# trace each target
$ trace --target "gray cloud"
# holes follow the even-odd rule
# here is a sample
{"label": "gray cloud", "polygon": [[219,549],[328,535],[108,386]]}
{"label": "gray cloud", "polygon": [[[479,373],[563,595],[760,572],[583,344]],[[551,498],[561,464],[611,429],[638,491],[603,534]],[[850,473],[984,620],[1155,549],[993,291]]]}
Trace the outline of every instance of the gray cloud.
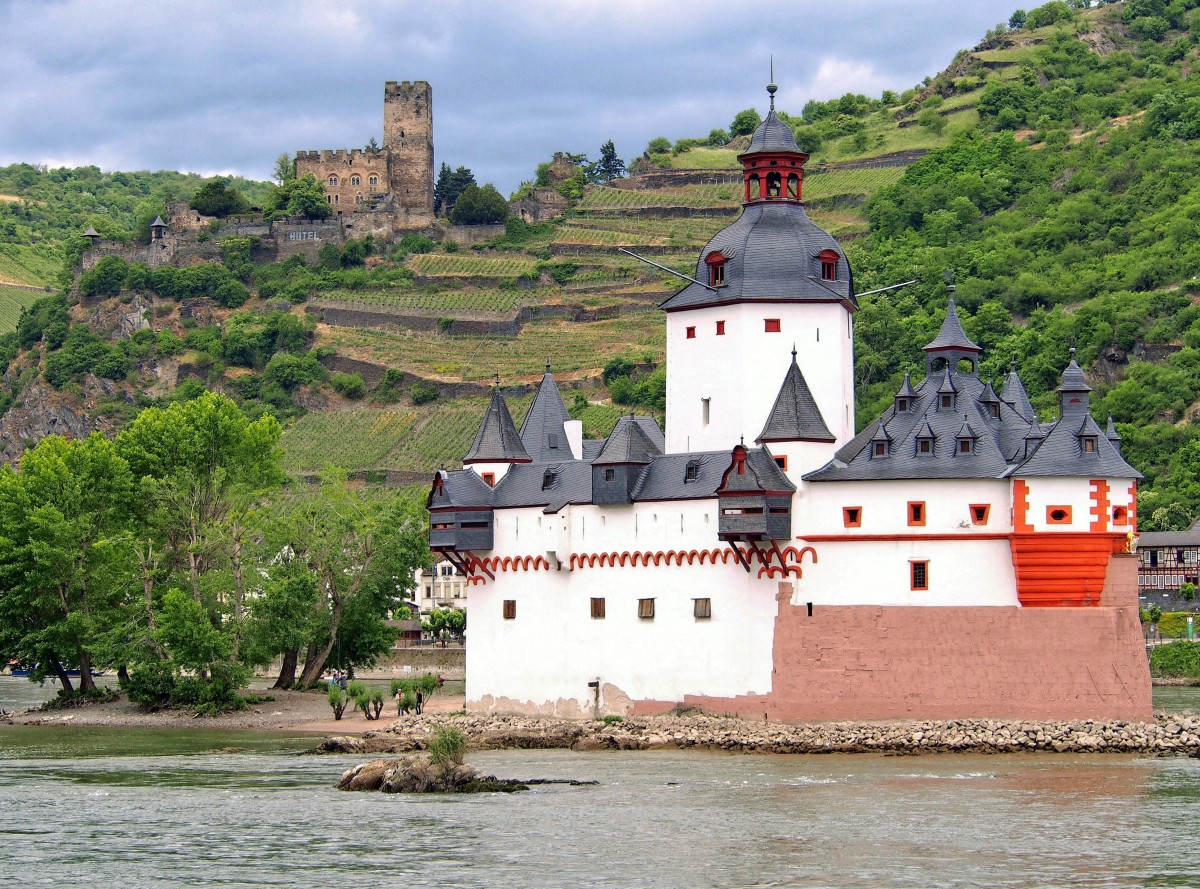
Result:
{"label": "gray cloud", "polygon": [[654,136],[699,136],[728,123],[739,109],[766,106],[767,58],[774,54],[780,108],[797,113],[808,99],[826,99],[851,91],[877,95],[884,87],[901,91],[938,70],[1012,12],[1014,1],[890,0],[731,3],[712,0],[526,0],[522,2],[308,2],[57,0],[0,1],[0,165],[20,161],[58,165],[95,164],[105,169],[174,169],[267,177],[278,154],[312,148],[356,147],[380,136],[383,81],[425,79],[433,85],[436,160],[471,166],[478,178],[509,192],[555,150],[595,153],[611,137],[622,157],[636,156]]}

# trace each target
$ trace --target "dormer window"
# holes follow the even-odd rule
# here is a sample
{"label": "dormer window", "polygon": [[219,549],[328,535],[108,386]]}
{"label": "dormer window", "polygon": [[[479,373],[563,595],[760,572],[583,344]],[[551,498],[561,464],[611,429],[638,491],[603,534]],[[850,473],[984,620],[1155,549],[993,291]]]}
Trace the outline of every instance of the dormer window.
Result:
{"label": "dormer window", "polygon": [[886,457],[888,454],[888,446],[887,442],[882,440],[873,442],[873,446],[872,457]]}
{"label": "dormer window", "polygon": [[611,468],[605,468],[604,473],[604,481],[609,482],[613,481],[615,478],[615,469]]}
{"label": "dormer window", "polygon": [[1097,449],[1097,438],[1094,436],[1082,436],[1081,441],[1082,453],[1095,453]]}
{"label": "dormer window", "polygon": [[546,470],[543,475],[542,486],[542,490],[547,490],[553,486],[555,479],[555,473],[551,470]]}
{"label": "dormer window", "polygon": [[940,405],[942,409],[947,409],[952,410],[954,407],[954,398],[953,394],[942,394],[940,400]]}
{"label": "dormer window", "polygon": [[926,436],[916,438],[916,455],[922,455],[929,456],[934,453],[934,439]]}
{"label": "dormer window", "polygon": [[973,441],[969,438],[960,438],[957,442],[957,449],[956,453],[959,455],[969,455],[973,450]]}
{"label": "dormer window", "polygon": [[910,398],[901,396],[896,399],[896,408],[897,412],[908,412],[910,408]]}
{"label": "dormer window", "polygon": [[548,448],[553,449],[558,449],[559,444],[558,435],[555,433],[548,433],[547,438]]}
{"label": "dormer window", "polygon": [[696,482],[699,478],[699,461],[689,461],[685,468],[685,483]]}
{"label": "dormer window", "polygon": [[994,402],[990,402],[987,404],[988,416],[992,419],[999,419],[1000,415],[1000,407],[999,403]]}
{"label": "dormer window", "polygon": [[705,258],[705,262],[708,266],[709,272],[709,284],[713,287],[718,287],[725,286],[725,265],[727,261],[726,257],[719,251],[712,252]]}
{"label": "dormer window", "polygon": [[821,273],[821,279],[825,281],[837,281],[837,270],[839,257],[836,251],[828,249],[821,252],[818,258],[820,263]]}

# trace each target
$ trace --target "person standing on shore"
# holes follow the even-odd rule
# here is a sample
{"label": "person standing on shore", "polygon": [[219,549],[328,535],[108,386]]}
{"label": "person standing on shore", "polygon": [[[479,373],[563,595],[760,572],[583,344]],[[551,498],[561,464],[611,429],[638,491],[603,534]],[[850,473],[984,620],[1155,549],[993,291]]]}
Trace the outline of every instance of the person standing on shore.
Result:
{"label": "person standing on shore", "polygon": [[418,716],[422,713],[424,700],[422,691],[418,689],[416,690],[415,705],[415,711]]}
{"label": "person standing on shore", "polygon": [[395,698],[397,710],[397,716],[402,715],[403,697],[403,689],[398,689],[395,694]]}

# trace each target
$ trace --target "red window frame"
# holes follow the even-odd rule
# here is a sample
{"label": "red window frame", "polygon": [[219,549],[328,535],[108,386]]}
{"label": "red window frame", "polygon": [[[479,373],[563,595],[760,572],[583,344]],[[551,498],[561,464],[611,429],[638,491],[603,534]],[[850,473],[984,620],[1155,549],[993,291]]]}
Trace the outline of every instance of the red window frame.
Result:
{"label": "red window frame", "polygon": [[725,335],[725,320],[719,320],[715,322],[716,326],[716,335],[720,336]]}
{"label": "red window frame", "polygon": [[925,591],[929,589],[929,564],[928,560],[910,560],[910,589],[914,591]]}
{"label": "red window frame", "polygon": [[696,338],[696,326],[686,326],[685,334],[687,339],[692,339]]}
{"label": "red window frame", "polygon": [[769,318],[764,320],[764,331],[767,333],[776,333],[781,332],[781,320],[777,318],[773,319]]}
{"label": "red window frame", "polygon": [[924,527],[926,524],[926,503],[923,501],[908,501],[907,506],[908,526],[913,527]]}
{"label": "red window frame", "polygon": [[979,525],[987,525],[990,515],[990,504],[970,504],[969,509],[972,524]]}
{"label": "red window frame", "polygon": [[1071,505],[1049,505],[1046,509],[1046,523],[1052,525],[1071,525],[1073,518],[1073,511]]}
{"label": "red window frame", "polygon": [[844,527],[849,528],[860,528],[862,520],[862,507],[858,506],[843,507],[843,519]]}

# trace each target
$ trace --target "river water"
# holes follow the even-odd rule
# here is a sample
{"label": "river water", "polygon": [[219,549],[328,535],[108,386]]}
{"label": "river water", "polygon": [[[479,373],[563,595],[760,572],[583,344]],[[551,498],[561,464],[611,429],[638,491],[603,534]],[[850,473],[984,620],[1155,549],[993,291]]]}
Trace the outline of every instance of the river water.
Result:
{"label": "river water", "polygon": [[342,793],[332,788],[342,771],[367,757],[296,756],[315,739],[247,732],[0,726],[0,881],[5,885],[415,887],[914,887],[1077,887],[1200,886],[1200,849],[1193,824],[1200,814],[1200,760],[1109,755],[775,756],[665,751],[636,752],[492,751],[470,755],[472,764],[504,777],[598,779],[598,787],[543,786],[522,794],[428,797]]}

